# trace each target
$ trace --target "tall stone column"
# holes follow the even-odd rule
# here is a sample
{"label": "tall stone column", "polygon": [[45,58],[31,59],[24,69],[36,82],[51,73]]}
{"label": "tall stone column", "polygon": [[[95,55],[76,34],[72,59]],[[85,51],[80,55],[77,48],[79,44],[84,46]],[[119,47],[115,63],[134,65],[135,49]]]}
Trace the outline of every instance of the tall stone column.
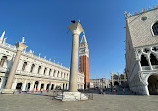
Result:
{"label": "tall stone column", "polygon": [[84,31],[80,23],[81,22],[76,22],[78,23],[75,23],[71,25],[70,25],[67,27],[71,30],[73,39],[72,40],[72,45],[71,60],[70,74],[70,78],[69,87],[70,85],[69,91],[72,92],[77,92],[77,86],[78,70],[78,57],[79,41],[79,37],[80,33]]}
{"label": "tall stone column", "polygon": [[23,42],[19,42],[15,44],[16,48],[17,48],[17,52],[15,57],[14,60],[12,67],[9,74],[8,79],[6,84],[4,94],[5,92],[8,93],[6,92],[10,93],[12,92],[11,89],[11,88],[14,78],[17,68],[17,67],[19,63],[20,57],[23,50],[24,49],[28,46],[24,45],[24,40],[21,41]]}
{"label": "tall stone column", "polygon": [[40,80],[37,88],[38,91],[40,91],[41,87],[41,82]]}
{"label": "tall stone column", "polygon": [[44,89],[42,90],[46,90],[47,86],[47,83],[44,83]]}
{"label": "tall stone column", "polygon": [[31,83],[30,90],[31,91],[35,90],[34,89],[35,82],[34,79]]}
{"label": "tall stone column", "polygon": [[88,98],[88,97],[81,93],[77,91],[77,86],[78,70],[78,57],[79,41],[79,36],[81,32],[85,32],[84,31],[80,23],[80,22],[71,21],[73,22],[73,24],[68,26],[68,27],[72,33],[72,37],[73,37],[72,41],[72,45],[71,60],[70,75],[69,84],[70,88],[69,86],[69,92],[65,92],[62,94],[63,96],[60,95],[54,98],[64,101],[74,101],[87,100]]}
{"label": "tall stone column", "polygon": [[26,91],[27,80],[25,80],[22,86],[22,91]]}

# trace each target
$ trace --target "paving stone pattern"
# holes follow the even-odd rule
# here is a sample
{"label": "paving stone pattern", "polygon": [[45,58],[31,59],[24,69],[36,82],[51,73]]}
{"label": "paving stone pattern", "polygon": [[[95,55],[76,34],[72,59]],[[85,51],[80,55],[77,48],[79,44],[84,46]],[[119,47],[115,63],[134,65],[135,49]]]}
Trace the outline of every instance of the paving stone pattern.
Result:
{"label": "paving stone pattern", "polygon": [[158,101],[158,96],[154,95],[150,96],[146,96],[130,95],[110,95],[94,94],[94,100],[83,101],[77,102],[60,102],[62,101],[52,99],[52,95],[50,93],[49,95],[44,93],[45,94],[39,95],[41,94],[20,94],[8,95],[0,94],[0,111],[157,111]]}

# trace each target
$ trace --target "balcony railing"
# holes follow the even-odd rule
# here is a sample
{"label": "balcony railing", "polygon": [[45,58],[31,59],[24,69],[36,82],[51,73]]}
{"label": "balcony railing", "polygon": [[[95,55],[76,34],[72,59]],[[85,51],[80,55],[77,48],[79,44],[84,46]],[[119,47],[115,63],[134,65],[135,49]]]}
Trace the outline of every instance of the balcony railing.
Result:
{"label": "balcony railing", "polygon": [[16,70],[16,74],[24,75],[36,77],[45,78],[53,79],[57,80],[61,80],[68,81],[67,79],[63,78],[59,78],[47,75],[40,74],[27,72],[25,71],[18,70],[17,72]]}
{"label": "balcony railing", "polygon": [[154,69],[158,69],[158,65],[153,65],[152,68]]}
{"label": "balcony railing", "polygon": [[150,70],[150,66],[142,66],[142,70]]}

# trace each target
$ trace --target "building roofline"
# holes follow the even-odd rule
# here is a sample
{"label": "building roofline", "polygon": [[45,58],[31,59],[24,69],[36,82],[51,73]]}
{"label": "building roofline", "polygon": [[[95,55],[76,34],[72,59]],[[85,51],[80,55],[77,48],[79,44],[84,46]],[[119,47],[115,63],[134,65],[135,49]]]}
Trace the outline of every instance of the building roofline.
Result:
{"label": "building roofline", "polygon": [[149,12],[150,11],[157,10],[158,9],[158,5],[157,3],[156,7],[150,7],[147,9],[142,8],[142,11],[135,11],[132,15],[129,11],[128,15],[126,11],[124,13],[125,19],[127,19],[131,17],[145,13]]}

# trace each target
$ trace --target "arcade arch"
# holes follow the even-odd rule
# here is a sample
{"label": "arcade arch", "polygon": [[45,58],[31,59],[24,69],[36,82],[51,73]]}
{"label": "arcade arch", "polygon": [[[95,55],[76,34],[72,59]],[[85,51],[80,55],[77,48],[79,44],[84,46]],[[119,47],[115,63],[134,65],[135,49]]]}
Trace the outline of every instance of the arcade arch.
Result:
{"label": "arcade arch", "polygon": [[158,95],[158,75],[150,75],[148,79],[148,90],[150,95]]}

